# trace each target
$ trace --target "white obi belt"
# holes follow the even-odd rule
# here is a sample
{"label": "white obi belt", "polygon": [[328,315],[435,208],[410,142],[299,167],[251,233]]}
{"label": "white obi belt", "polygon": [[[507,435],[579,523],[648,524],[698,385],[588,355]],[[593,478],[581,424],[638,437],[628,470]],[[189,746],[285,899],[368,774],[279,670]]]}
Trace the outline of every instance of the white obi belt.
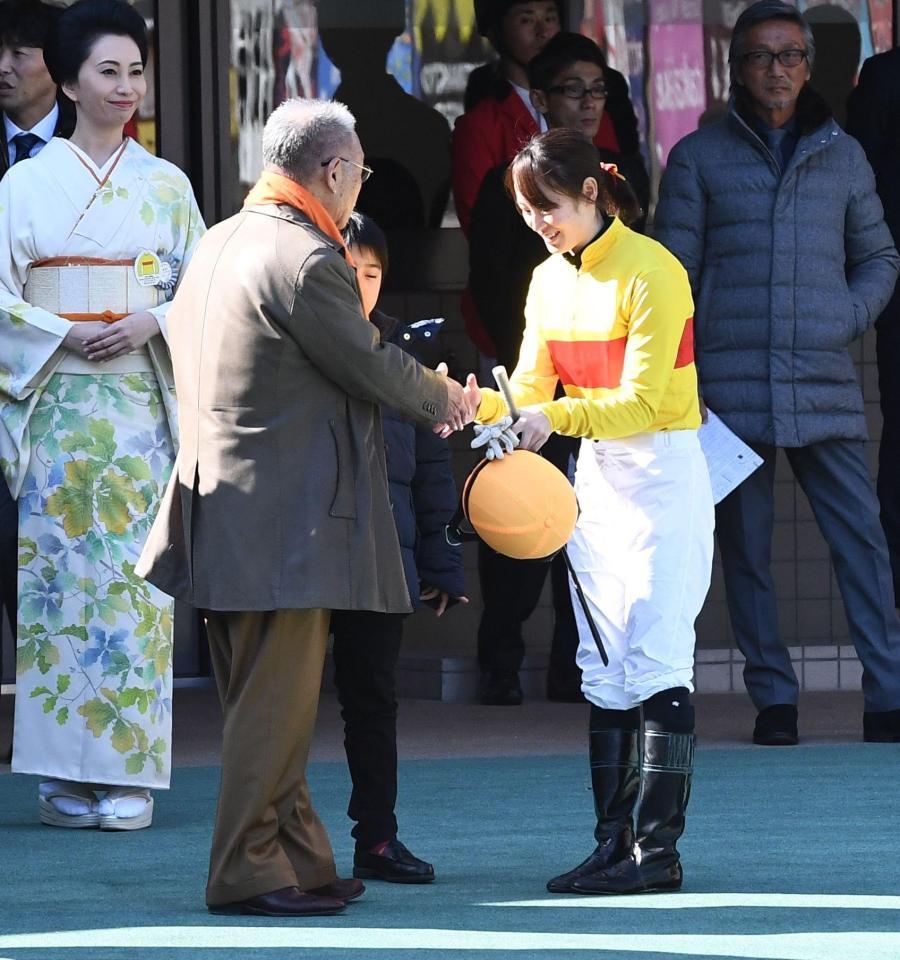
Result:
{"label": "white obi belt", "polygon": [[[132,314],[158,306],[164,299],[163,291],[154,282],[153,270],[159,268],[159,258],[152,254],[140,254],[137,259],[116,260],[73,256],[50,258],[32,262],[23,292],[26,302],[71,321],[98,321],[111,324]],[[97,364],[67,350],[56,369],[59,373],[82,374],[129,374],[153,371],[153,367],[147,347],[143,346],[131,352]]]}
{"label": "white obi belt", "polygon": [[135,259],[116,260],[81,257],[56,257],[35,261],[31,264],[24,290],[24,299],[33,306],[41,308],[70,321],[99,321],[112,323],[131,314],[158,306],[162,300],[160,287],[139,280]]}

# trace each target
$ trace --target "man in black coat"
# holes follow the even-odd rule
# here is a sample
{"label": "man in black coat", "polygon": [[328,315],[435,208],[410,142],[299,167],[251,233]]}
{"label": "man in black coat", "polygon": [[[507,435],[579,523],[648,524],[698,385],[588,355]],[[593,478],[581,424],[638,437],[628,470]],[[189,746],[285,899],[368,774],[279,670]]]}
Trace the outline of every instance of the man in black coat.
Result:
{"label": "man in black coat", "polygon": [[[900,245],[900,111],[900,48],[870,57],[863,65],[858,84],[848,99],[847,129],[862,145],[874,170],[877,190],[884,206],[884,217],[896,244]],[[888,541],[896,600],[900,593],[900,378],[896,375],[900,366],[900,283],[891,300],[876,322],[876,347],[883,426],[880,445],[877,490],[880,503],[882,524]]]}

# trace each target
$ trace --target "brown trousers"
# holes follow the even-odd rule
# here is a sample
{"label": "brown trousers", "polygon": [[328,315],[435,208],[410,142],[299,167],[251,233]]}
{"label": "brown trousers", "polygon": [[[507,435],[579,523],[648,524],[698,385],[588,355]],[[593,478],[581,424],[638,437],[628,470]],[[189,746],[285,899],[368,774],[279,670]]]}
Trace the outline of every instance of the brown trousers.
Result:
{"label": "brown trousers", "polygon": [[306,890],[330,883],[337,877],[329,837],[311,805],[305,774],[316,715],[330,616],[328,609],[254,612],[205,612],[211,657],[223,711],[224,725],[220,792],[212,843],[206,899],[208,906],[219,906],[291,886]]}

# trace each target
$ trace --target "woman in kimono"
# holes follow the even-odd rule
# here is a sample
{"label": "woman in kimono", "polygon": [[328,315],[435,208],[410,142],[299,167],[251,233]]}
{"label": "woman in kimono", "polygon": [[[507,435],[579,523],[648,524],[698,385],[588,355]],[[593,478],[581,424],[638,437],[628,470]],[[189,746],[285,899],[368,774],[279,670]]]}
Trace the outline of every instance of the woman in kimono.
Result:
{"label": "woman in kimono", "polygon": [[56,826],[137,830],[152,820],[152,788],[167,788],[171,771],[172,601],[133,572],[173,462],[176,437],[165,319],[173,290],[204,227],[187,176],[122,134],[146,90],[147,39],[142,19],[124,0],[81,0],[63,12],[44,54],[52,77],[75,105],[78,120],[70,141],[53,138],[38,156],[14,166],[0,183],[0,460],[19,510],[17,677],[13,772],[39,775],[40,820]]}

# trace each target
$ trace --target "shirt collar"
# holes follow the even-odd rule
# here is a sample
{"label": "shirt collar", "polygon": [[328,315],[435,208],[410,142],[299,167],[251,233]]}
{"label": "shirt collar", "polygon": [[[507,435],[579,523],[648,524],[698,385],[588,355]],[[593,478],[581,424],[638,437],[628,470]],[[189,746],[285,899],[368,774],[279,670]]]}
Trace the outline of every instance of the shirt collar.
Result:
{"label": "shirt collar", "polygon": [[605,218],[603,224],[598,232],[590,242],[579,252],[567,252],[563,254],[564,258],[578,270],[584,265],[588,269],[600,259],[614,242],[623,224],[616,218],[609,219]]}
{"label": "shirt collar", "polygon": [[50,112],[29,130],[22,130],[4,113],[4,122],[7,144],[11,143],[12,139],[20,133],[33,133],[46,143],[54,137],[59,115],[59,105],[55,102]]}
{"label": "shirt collar", "polygon": [[513,89],[522,101],[526,108],[534,119],[540,133],[546,132],[547,128],[546,118],[534,107],[530,97],[530,90],[526,88],[509,81]]}

